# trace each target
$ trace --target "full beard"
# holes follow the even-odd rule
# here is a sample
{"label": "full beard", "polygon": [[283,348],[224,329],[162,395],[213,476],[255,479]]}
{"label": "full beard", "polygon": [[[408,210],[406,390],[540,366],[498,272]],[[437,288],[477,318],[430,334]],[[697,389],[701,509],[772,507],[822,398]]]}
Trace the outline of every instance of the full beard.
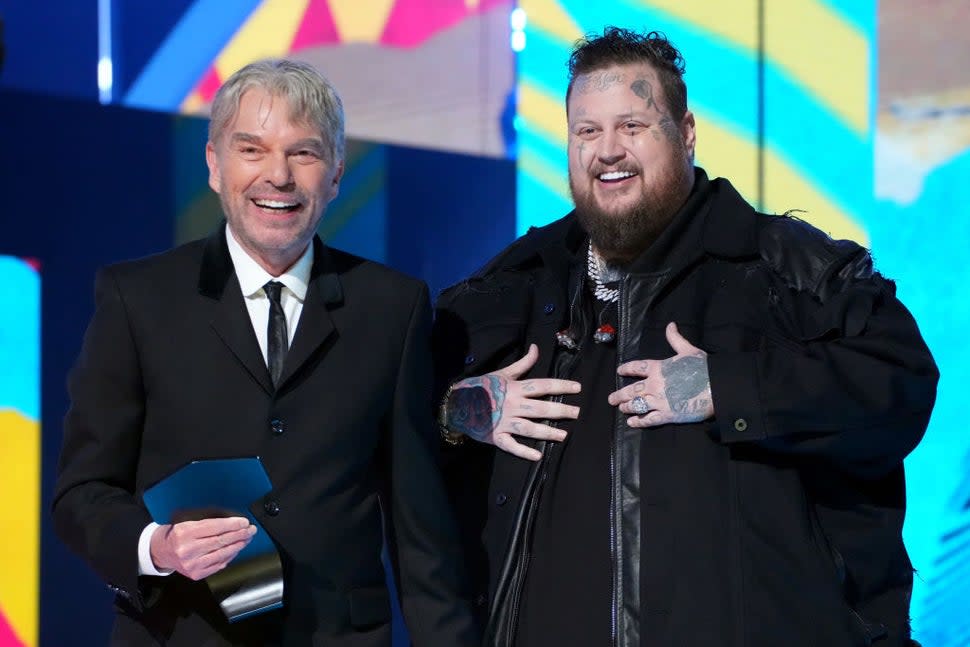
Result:
{"label": "full beard", "polygon": [[576,188],[574,177],[570,177],[570,189],[579,222],[588,235],[594,247],[602,258],[611,264],[625,266],[632,262],[656,240],[667,226],[687,199],[691,188],[691,176],[676,169],[669,169],[655,186],[644,189],[636,203],[620,210],[607,210],[597,203],[592,190],[580,193]]}

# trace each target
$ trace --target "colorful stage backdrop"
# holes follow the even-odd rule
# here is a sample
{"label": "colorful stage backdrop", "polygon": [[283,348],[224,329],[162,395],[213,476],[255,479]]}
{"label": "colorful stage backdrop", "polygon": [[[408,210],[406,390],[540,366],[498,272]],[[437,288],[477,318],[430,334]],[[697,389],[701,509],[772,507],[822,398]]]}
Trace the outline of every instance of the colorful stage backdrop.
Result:
{"label": "colorful stage backdrop", "polygon": [[0,647],[37,647],[39,613],[40,491],[40,279],[35,262],[0,255],[0,367],[0,458],[0,491],[6,493],[11,503],[0,518]]}
{"label": "colorful stage backdrop", "polygon": [[350,137],[482,155],[504,156],[507,148],[502,122],[494,117],[507,110],[511,123],[511,99],[514,83],[514,63],[507,37],[510,0],[311,0],[197,0],[192,2],[157,47],[129,87],[118,88],[122,105],[193,114],[207,114],[209,104],[222,80],[246,63],[258,57],[287,55],[314,63],[340,90],[347,113],[347,132]]}

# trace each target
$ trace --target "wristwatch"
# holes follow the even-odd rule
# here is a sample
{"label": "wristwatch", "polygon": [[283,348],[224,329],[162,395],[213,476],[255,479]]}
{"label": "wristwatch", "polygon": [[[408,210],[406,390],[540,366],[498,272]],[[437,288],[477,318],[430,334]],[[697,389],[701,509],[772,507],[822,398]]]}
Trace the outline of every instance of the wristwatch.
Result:
{"label": "wristwatch", "polygon": [[459,446],[465,441],[465,436],[463,433],[454,431],[448,428],[448,407],[449,399],[457,383],[454,383],[449,386],[444,395],[439,407],[437,421],[441,437],[444,442],[452,446]]}

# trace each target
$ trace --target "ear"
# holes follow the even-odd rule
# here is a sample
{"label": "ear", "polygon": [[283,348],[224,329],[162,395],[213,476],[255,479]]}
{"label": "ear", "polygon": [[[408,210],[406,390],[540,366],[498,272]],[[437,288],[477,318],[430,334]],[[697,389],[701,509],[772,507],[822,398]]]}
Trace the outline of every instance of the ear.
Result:
{"label": "ear", "polygon": [[335,169],[334,176],[331,183],[331,193],[328,202],[336,198],[339,193],[339,187],[345,168],[345,164],[343,159],[340,159],[337,164]]}
{"label": "ear", "polygon": [[209,171],[209,177],[208,184],[216,194],[221,193],[221,176],[218,161],[218,157],[213,143],[210,141],[206,143],[205,153],[206,161]]}
{"label": "ear", "polygon": [[694,159],[696,140],[695,119],[693,113],[689,110],[685,112],[680,125],[680,130],[691,161]]}

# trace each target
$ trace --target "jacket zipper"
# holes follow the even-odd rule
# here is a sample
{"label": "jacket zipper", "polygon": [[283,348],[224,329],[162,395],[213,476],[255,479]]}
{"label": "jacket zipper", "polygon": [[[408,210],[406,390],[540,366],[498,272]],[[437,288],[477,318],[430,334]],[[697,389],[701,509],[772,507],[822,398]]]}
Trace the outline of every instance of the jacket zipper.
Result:
{"label": "jacket zipper", "polygon": [[616,551],[616,524],[615,501],[615,488],[614,484],[616,476],[615,462],[616,430],[614,425],[611,439],[613,447],[611,448],[610,467],[611,491],[610,500],[610,543],[612,578],[611,587],[611,644],[617,646],[618,612],[617,587],[618,569]]}
{"label": "jacket zipper", "polygon": [[[610,502],[609,519],[610,523],[611,589],[611,643],[614,647],[618,646],[618,628],[619,602],[618,598],[619,580],[619,566],[617,560],[617,550],[618,522],[616,510],[617,500],[617,472],[616,467],[617,453],[619,446],[616,419],[611,429],[610,468]],[[619,286],[618,302],[617,363],[621,363],[623,359],[622,352],[624,348],[626,325],[624,314],[626,302],[625,296],[628,279],[624,279]],[[616,386],[620,388],[620,379],[617,375]]]}

